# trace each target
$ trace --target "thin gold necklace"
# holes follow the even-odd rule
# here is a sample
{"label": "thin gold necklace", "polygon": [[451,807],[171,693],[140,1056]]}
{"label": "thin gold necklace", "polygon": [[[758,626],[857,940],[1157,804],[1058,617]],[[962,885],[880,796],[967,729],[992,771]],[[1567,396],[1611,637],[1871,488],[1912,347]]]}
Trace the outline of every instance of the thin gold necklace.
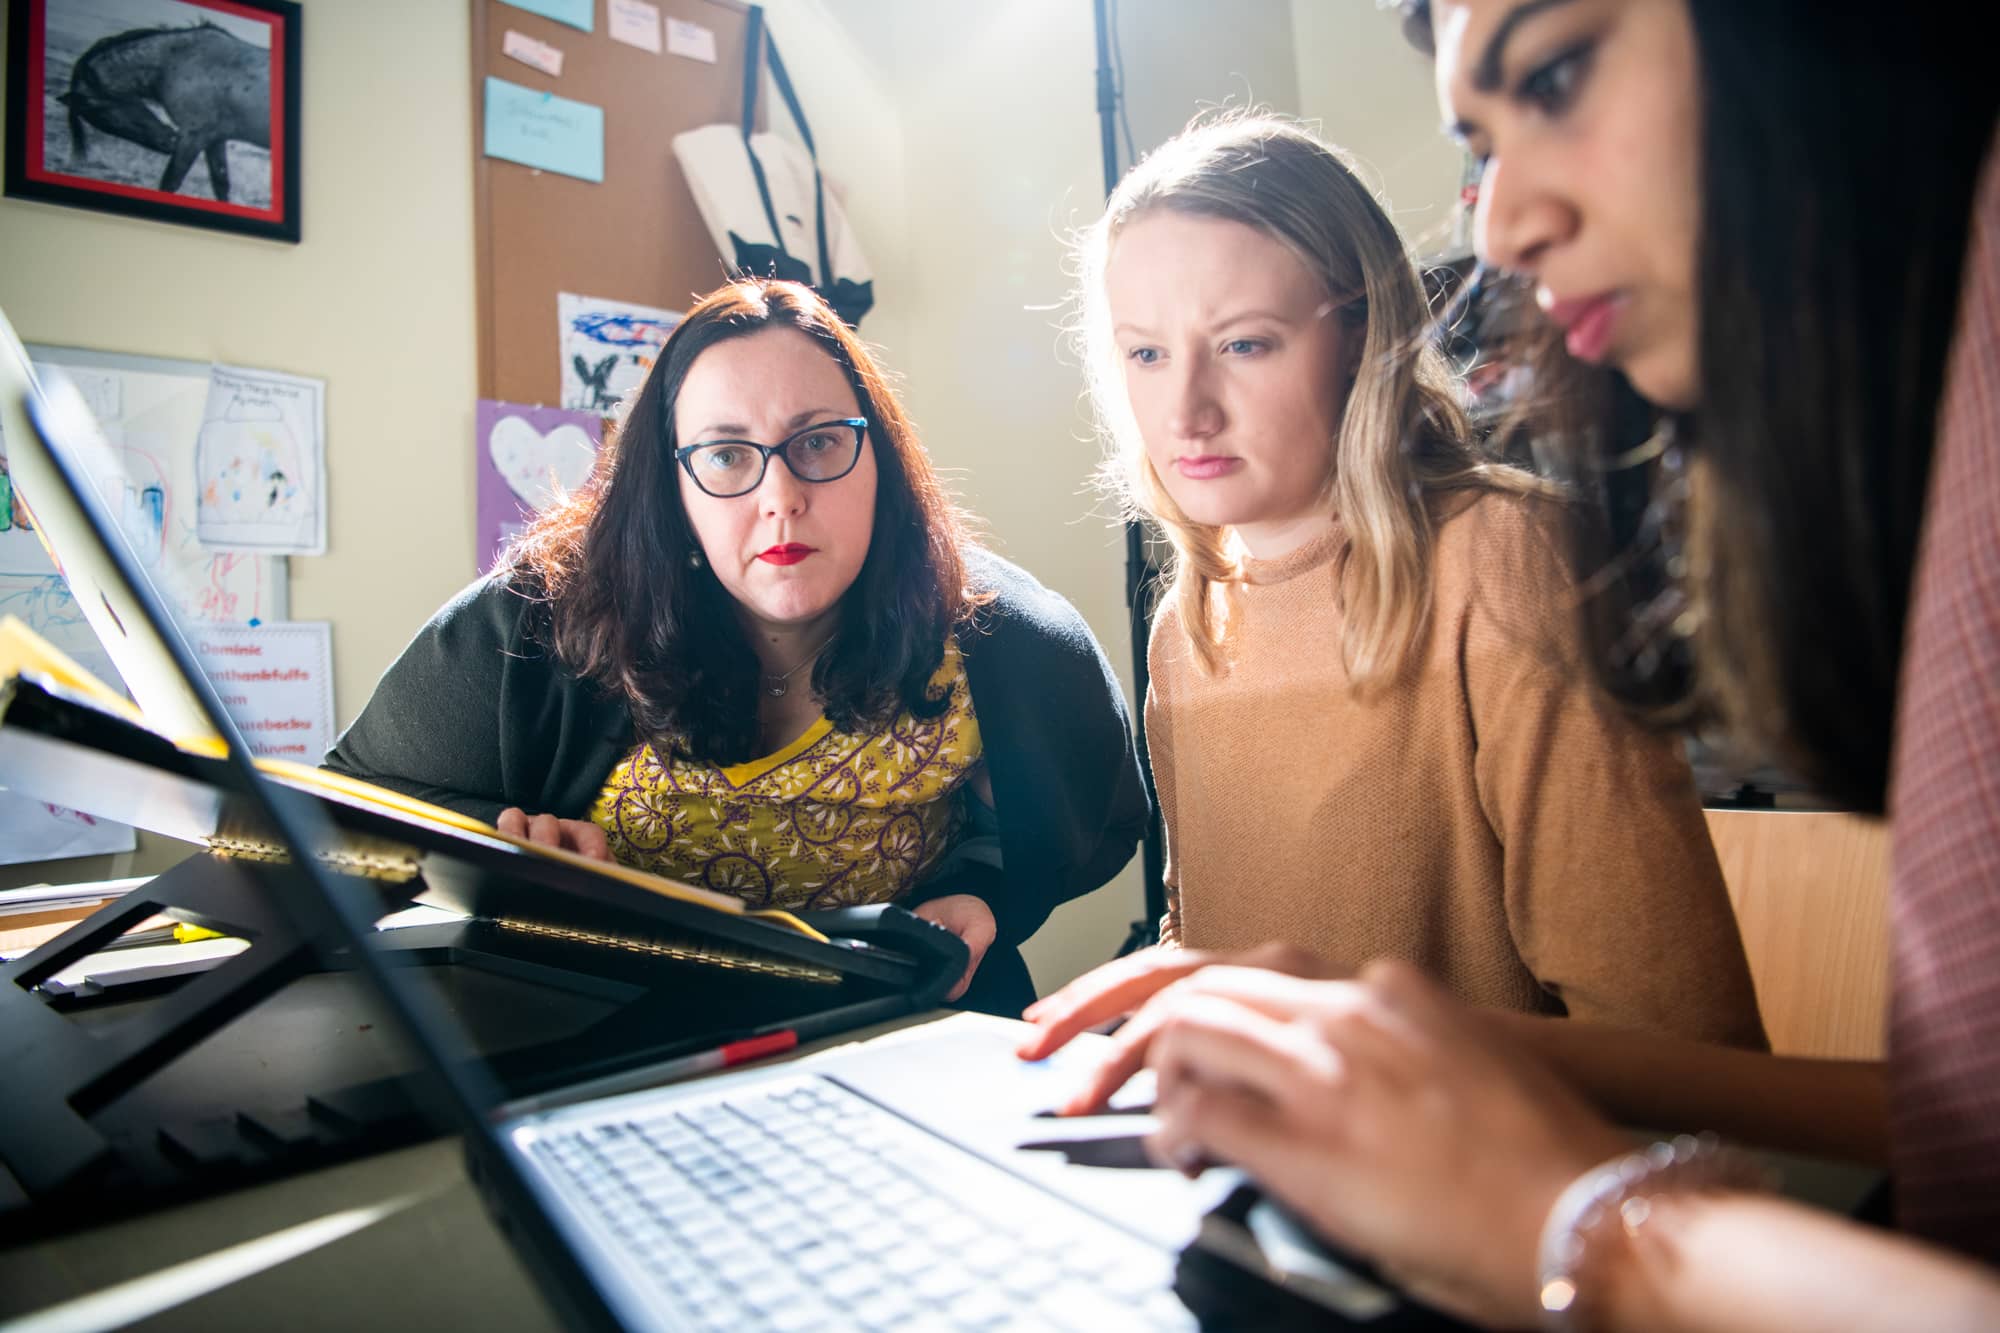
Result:
{"label": "thin gold necklace", "polygon": [[788,692],[790,678],[816,660],[831,643],[834,635],[830,635],[805,658],[788,671],[780,675],[763,673],[761,678],[764,683],[764,692],[769,696],[775,698],[784,697]]}

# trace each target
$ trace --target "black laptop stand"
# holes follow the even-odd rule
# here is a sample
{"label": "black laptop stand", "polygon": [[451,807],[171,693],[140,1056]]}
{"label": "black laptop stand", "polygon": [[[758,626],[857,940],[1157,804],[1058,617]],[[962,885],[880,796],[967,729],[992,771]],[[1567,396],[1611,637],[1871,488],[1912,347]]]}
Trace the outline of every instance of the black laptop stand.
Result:
{"label": "black laptop stand", "polygon": [[[415,1141],[435,1131],[404,1085],[409,1060],[373,1023],[364,986],[295,934],[275,898],[280,878],[267,863],[200,852],[28,954],[0,966],[0,1068],[7,1072],[7,1114],[0,1117],[0,1237],[60,1230]],[[427,968],[479,1048],[477,1054],[510,1095],[523,1095],[708,1046],[719,1014],[735,1026],[786,1025],[808,1035],[909,1011],[908,997],[850,977],[828,984],[736,972],[557,937],[526,934],[472,919],[387,931],[383,943],[400,964]],[[247,949],[187,973],[76,987],[52,981],[138,923],[157,915],[250,941]],[[861,909],[815,917],[822,927],[895,943],[898,913]],[[381,915],[404,908],[419,882],[378,894]]]}
{"label": "black laptop stand", "polygon": [[[254,864],[198,855],[22,957],[0,966],[0,1063],[11,1085],[9,1114],[0,1120],[0,1159],[29,1197],[54,1195],[87,1183],[110,1163],[111,1147],[87,1118],[167,1062],[314,965],[310,946],[296,939],[268,893]],[[253,941],[248,948],[106,1031],[92,1031],[53,1006],[37,987],[102,948],[142,920],[161,915]]]}

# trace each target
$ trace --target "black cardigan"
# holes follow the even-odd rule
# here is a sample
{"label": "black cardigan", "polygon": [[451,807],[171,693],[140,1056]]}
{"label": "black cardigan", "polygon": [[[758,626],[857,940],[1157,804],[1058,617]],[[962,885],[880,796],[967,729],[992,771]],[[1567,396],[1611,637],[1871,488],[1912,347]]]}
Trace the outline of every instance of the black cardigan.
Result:
{"label": "black cardigan", "polygon": [[[1033,994],[1017,950],[1059,904],[1101,886],[1129,861],[1150,814],[1124,700],[1100,647],[1075,608],[1018,567],[984,551],[970,561],[976,585],[997,594],[958,636],[993,790],[1000,837],[1000,866],[956,858],[901,900],[906,907],[955,892],[973,894],[988,903],[997,922],[997,938],[963,1004],[1016,1014]],[[554,663],[535,635],[538,604],[512,590],[507,574],[477,580],[438,612],[383,675],[370,701],[325,756],[326,767],[492,822],[505,807],[585,819],[606,777],[637,741],[626,706]]]}

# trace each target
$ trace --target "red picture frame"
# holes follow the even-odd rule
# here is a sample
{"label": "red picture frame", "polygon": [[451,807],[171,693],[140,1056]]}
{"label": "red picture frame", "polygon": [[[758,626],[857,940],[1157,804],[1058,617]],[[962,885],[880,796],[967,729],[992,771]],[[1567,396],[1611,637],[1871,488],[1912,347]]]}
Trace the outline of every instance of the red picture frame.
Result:
{"label": "red picture frame", "polygon": [[301,8],[290,0],[14,0],[8,16],[5,195],[297,243],[301,235],[299,143]]}

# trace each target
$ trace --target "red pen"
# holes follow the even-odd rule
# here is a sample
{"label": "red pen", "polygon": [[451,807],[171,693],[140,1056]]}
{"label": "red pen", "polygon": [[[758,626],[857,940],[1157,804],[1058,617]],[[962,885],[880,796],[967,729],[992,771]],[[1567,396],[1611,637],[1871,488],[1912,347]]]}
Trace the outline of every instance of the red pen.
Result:
{"label": "red pen", "polygon": [[799,1040],[796,1030],[787,1028],[752,1035],[711,1049],[658,1062],[579,1083],[506,1104],[500,1110],[503,1115],[510,1117],[641,1089],[731,1067],[797,1048]]}

